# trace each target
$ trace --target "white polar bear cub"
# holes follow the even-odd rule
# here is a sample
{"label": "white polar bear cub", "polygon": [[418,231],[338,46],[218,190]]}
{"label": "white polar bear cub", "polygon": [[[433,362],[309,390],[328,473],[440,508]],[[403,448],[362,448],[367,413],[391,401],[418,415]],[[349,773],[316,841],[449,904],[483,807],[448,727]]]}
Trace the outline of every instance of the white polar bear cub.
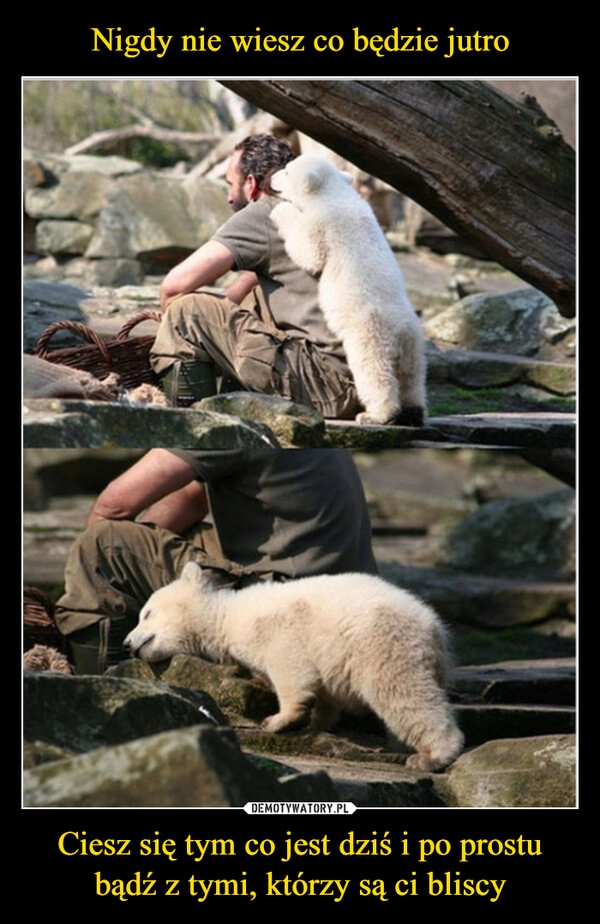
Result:
{"label": "white polar bear cub", "polygon": [[205,655],[213,660],[237,662],[267,679],[278,697],[279,712],[266,719],[262,725],[270,732],[290,731],[310,724],[313,730],[331,727],[340,711],[359,712],[369,708],[383,720],[391,733],[417,751],[407,760],[407,765],[427,771],[441,770],[458,756],[464,742],[445,693],[447,650],[445,630],[434,611],[412,595],[372,575],[358,573],[307,577],[284,583],[258,583],[238,591],[215,588],[196,563],[189,562],[177,580],[153,593],[141,611],[138,624],[124,640],[133,655],[149,661],[163,660],[179,653]]}
{"label": "white polar bear cub", "polygon": [[370,206],[352,187],[350,175],[339,171],[328,159],[315,155],[301,155],[271,176],[271,188],[285,200],[273,208],[271,219],[281,235],[290,259],[310,274],[319,277],[319,301],[328,325],[334,334],[342,341],[360,400],[366,411],[355,418],[361,423],[421,426],[425,418],[426,400],[426,367],[424,339],[419,320],[408,298],[401,271]]}

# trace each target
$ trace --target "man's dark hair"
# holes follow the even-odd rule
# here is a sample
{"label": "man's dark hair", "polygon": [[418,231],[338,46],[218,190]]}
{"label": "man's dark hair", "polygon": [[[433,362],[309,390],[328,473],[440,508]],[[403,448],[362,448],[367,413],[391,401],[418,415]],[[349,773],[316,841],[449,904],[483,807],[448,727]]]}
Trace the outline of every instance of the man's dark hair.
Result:
{"label": "man's dark hair", "polygon": [[268,134],[248,136],[235,146],[235,150],[242,152],[239,164],[240,170],[244,178],[250,175],[254,176],[260,189],[266,192],[270,191],[269,178],[275,171],[282,168],[297,156],[288,144]]}

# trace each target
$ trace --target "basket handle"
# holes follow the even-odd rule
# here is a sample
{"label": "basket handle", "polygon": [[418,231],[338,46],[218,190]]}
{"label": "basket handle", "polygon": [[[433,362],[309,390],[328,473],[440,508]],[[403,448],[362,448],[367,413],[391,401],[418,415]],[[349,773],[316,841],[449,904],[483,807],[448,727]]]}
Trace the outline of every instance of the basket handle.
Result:
{"label": "basket handle", "polygon": [[111,359],[103,340],[92,330],[88,327],[78,322],[70,320],[63,320],[50,325],[39,338],[36,344],[36,355],[40,358],[45,359],[49,351],[48,346],[51,338],[58,330],[68,330],[79,334],[98,348],[103,358],[107,363],[111,364]]}
{"label": "basket handle", "polygon": [[122,341],[128,338],[130,332],[137,324],[146,320],[153,320],[160,324],[164,316],[159,312],[147,310],[126,321],[116,336],[116,340]]}

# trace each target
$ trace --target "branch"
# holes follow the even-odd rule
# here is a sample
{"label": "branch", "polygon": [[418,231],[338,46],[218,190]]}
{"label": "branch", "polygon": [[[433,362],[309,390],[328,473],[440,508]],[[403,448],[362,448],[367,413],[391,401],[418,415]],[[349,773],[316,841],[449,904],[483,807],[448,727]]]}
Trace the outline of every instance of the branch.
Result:
{"label": "branch", "polygon": [[76,155],[95,150],[107,144],[138,137],[146,137],[181,145],[190,144],[215,144],[220,140],[221,136],[215,133],[189,132],[159,128],[148,121],[148,124],[138,124],[115,129],[109,129],[93,133],[85,139],[71,146],[64,151],[66,155]]}

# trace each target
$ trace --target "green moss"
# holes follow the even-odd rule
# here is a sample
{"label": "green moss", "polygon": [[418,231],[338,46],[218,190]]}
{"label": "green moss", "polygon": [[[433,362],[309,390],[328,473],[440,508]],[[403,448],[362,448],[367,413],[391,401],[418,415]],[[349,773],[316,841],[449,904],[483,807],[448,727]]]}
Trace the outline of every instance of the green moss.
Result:
{"label": "green moss", "polygon": [[473,414],[489,412],[532,411],[555,411],[572,412],[576,409],[574,399],[544,394],[523,396],[500,389],[485,388],[472,390],[453,385],[443,389],[431,389],[429,397],[428,412],[429,417],[440,417],[461,414]]}
{"label": "green moss", "polygon": [[482,629],[466,627],[452,627],[452,644],[456,665],[467,665],[493,663],[501,661],[575,656],[575,639],[543,634],[528,628]]}

